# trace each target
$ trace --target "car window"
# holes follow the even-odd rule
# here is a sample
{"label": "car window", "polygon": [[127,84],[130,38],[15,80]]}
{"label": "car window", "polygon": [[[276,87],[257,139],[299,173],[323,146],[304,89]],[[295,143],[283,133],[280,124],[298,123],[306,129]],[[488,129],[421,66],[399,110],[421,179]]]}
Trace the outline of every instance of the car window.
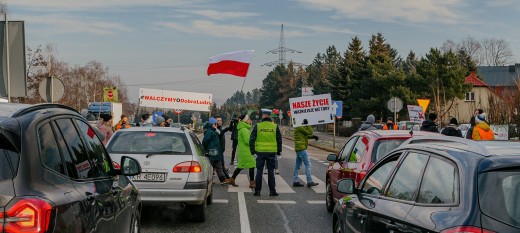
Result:
{"label": "car window", "polygon": [[352,137],[345,145],[342,149],[340,153],[340,156],[339,161],[344,161],[349,158],[350,158],[350,152],[352,148],[358,137],[356,136],[357,137]]}
{"label": "car window", "polygon": [[373,147],[372,152],[372,162],[377,162],[390,152],[401,145],[405,140],[403,139],[389,139],[387,140],[380,140],[376,141]]}
{"label": "car window", "polygon": [[40,154],[42,162],[44,166],[51,170],[58,172],[58,173],[66,175],[58,145],[56,140],[55,135],[51,126],[49,122],[44,124],[38,130],[38,138],[40,150]]}
{"label": "car window", "polygon": [[500,171],[494,171],[481,174],[478,177],[478,186],[479,204],[481,209],[484,214],[499,221],[516,227],[520,227],[520,203],[517,198],[520,197],[520,168],[517,167],[512,169]]}
{"label": "car window", "polygon": [[418,190],[419,181],[421,177],[421,174],[428,160],[429,156],[420,153],[410,152],[406,157],[403,162],[399,165],[396,173],[389,186],[386,196],[408,201],[412,201],[415,195]]}
{"label": "car window", "polygon": [[455,203],[458,197],[459,189],[459,184],[456,167],[452,163],[433,157],[432,156],[426,168],[424,176],[418,196],[418,203],[439,204],[446,204]]}
{"label": "car window", "polygon": [[96,135],[95,131],[86,123],[80,120],[76,119],[76,122],[79,128],[80,132],[81,132],[86,143],[86,147],[89,157],[97,170],[96,175],[97,178],[108,177],[112,176],[114,174],[112,168],[111,161],[102,143]]}
{"label": "car window", "polygon": [[363,185],[362,192],[373,195],[381,195],[384,185],[387,181],[396,165],[400,155],[395,155],[390,158],[383,163],[385,164],[379,165],[368,175]]}
{"label": "car window", "polygon": [[12,163],[13,159],[18,159],[18,153],[15,152],[1,147],[4,145],[0,145],[0,181],[12,179],[14,178],[16,173],[14,171],[13,164],[17,164],[18,163]]}
{"label": "car window", "polygon": [[190,135],[192,139],[194,146],[195,144],[195,149],[197,153],[199,156],[203,156],[205,154],[204,149],[198,139],[195,135],[190,133]]}
{"label": "car window", "polygon": [[185,133],[175,132],[161,132],[139,131],[120,131],[115,134],[107,147],[109,153],[141,154],[161,152],[168,153],[174,155],[191,155],[192,153],[188,140]]}
{"label": "car window", "polygon": [[71,119],[57,119],[56,122],[66,147],[68,149],[68,153],[64,153],[64,159],[66,163],[67,170],[69,177],[76,179],[86,179],[95,178],[94,166],[89,159],[87,150],[81,139],[80,135],[76,129]]}
{"label": "car window", "polygon": [[350,162],[360,162],[361,158],[365,155],[368,149],[368,145],[369,141],[368,137],[364,136],[359,138],[361,139],[359,141],[358,139],[353,149],[350,154],[349,161]]}

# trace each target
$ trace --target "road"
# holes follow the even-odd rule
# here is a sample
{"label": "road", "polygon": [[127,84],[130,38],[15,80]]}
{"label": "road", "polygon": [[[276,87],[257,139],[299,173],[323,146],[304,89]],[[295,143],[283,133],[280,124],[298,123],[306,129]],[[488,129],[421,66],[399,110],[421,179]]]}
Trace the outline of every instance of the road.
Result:
{"label": "road", "polygon": [[[276,175],[276,187],[280,195],[276,197],[270,197],[265,174],[261,197],[254,196],[248,186],[248,178],[245,169],[237,178],[237,183],[240,187],[224,186],[220,185],[217,178],[215,178],[214,193],[214,203],[208,206],[208,220],[203,223],[195,223],[190,221],[182,209],[174,209],[151,207],[143,209],[141,222],[143,233],[178,232],[241,232],[245,233],[252,232],[284,232],[288,233],[295,232],[332,232],[332,215],[325,209],[325,188],[324,179],[327,166],[326,156],[330,153],[316,148],[309,147],[314,179],[320,185],[310,188],[306,187],[292,187],[294,166],[295,162],[294,142],[284,139],[282,156],[279,162],[280,175]],[[227,165],[230,169],[231,174],[234,170],[234,166],[229,165],[231,150],[231,141],[228,136],[225,157]],[[305,185],[306,179],[303,165],[299,173],[300,181]]]}

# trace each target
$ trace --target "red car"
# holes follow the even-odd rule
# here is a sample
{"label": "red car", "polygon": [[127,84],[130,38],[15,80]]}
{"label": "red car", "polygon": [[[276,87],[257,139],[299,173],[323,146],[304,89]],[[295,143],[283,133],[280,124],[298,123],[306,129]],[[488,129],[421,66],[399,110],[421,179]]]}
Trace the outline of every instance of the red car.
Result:
{"label": "red car", "polygon": [[[406,130],[370,130],[366,131],[361,131],[354,133],[345,144],[338,154],[329,154],[326,160],[330,161],[326,174],[326,206],[328,211],[332,212],[338,199],[345,196],[337,191],[337,181],[346,178],[354,179],[356,186],[363,178],[369,169],[373,167],[375,163],[391,151],[399,146],[403,142],[411,137],[410,132]],[[413,136],[431,135],[435,133],[420,131],[413,131]]]}

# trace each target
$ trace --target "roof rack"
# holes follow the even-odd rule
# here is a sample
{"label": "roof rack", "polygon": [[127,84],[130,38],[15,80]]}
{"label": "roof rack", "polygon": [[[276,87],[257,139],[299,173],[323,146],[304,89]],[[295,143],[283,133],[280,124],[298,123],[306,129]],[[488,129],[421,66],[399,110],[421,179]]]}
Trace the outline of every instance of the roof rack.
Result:
{"label": "roof rack", "polygon": [[454,142],[462,144],[468,146],[467,150],[481,155],[488,156],[491,154],[487,148],[477,143],[472,140],[456,137],[447,136],[441,135],[443,136],[437,136],[430,135],[426,136],[419,136],[413,137],[407,140],[400,145],[403,146],[410,144],[424,143],[433,142]]}
{"label": "roof rack", "polygon": [[65,105],[52,103],[42,103],[44,104],[39,104],[33,105],[29,107],[16,111],[12,116],[13,117],[18,117],[26,114],[30,112],[42,109],[49,108],[60,108],[69,110],[79,113],[78,111],[73,108],[70,107]]}

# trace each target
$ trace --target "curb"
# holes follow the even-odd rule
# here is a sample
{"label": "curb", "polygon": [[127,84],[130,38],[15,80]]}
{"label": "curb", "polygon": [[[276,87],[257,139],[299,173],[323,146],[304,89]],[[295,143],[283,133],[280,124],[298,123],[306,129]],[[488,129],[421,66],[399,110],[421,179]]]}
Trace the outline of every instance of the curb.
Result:
{"label": "curb", "polygon": [[[329,147],[325,147],[320,145],[316,145],[309,143],[308,145],[316,148],[324,150],[329,152],[338,153],[339,151],[339,149],[334,149]],[[294,141],[294,139],[286,136],[281,136],[284,138],[288,140]]]}

